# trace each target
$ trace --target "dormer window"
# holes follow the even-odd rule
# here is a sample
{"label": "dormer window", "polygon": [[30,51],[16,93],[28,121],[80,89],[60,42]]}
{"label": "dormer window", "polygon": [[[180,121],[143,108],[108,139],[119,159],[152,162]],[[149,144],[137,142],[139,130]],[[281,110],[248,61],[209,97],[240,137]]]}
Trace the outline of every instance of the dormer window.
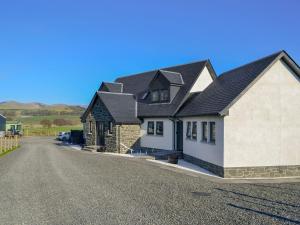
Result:
{"label": "dormer window", "polygon": [[169,90],[165,89],[161,89],[163,90],[155,90],[151,92],[151,100],[153,103],[158,102],[168,102],[169,100]]}
{"label": "dormer window", "polygon": [[161,90],[160,93],[160,100],[161,102],[165,102],[169,100],[169,91],[167,90]]}
{"label": "dormer window", "polygon": [[159,96],[160,98],[159,93],[159,91],[157,90],[158,91],[153,91],[151,94],[151,101],[154,102],[159,102]]}

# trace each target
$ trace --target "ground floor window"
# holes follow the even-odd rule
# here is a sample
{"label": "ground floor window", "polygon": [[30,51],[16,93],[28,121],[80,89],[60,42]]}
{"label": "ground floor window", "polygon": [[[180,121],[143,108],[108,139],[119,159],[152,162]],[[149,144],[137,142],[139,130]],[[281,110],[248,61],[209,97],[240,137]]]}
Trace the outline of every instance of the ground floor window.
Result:
{"label": "ground floor window", "polygon": [[208,129],[207,122],[202,122],[202,140],[203,142],[207,142],[208,138]]}
{"label": "ground floor window", "polygon": [[154,133],[154,122],[152,121],[148,121],[147,130],[147,134],[149,135],[153,135]]}
{"label": "ground floor window", "polygon": [[210,142],[215,143],[216,139],[216,133],[215,122],[210,122]]}
{"label": "ground floor window", "polygon": [[92,121],[89,121],[89,133],[92,133]]}
{"label": "ground floor window", "polygon": [[192,125],[192,138],[193,140],[197,140],[197,122],[193,122]]}
{"label": "ground floor window", "polygon": [[156,124],[156,135],[163,135],[163,122],[161,121],[157,121]]}
{"label": "ground floor window", "polygon": [[109,125],[108,128],[108,134],[112,134],[113,126],[113,122],[110,121],[108,125]]}
{"label": "ground floor window", "polygon": [[186,138],[190,139],[191,137],[191,122],[187,122],[187,127],[186,134]]}

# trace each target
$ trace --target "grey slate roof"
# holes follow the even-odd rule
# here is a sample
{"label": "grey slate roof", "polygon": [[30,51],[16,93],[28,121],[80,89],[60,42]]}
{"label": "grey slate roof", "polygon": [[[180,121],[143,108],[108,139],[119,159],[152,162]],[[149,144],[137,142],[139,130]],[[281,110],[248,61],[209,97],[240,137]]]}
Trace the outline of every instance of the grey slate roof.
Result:
{"label": "grey slate roof", "polygon": [[[171,73],[178,78],[178,73],[181,74],[183,80],[183,84],[175,97],[171,103],[172,104],[148,104],[144,102],[142,98],[148,89],[149,88],[149,84],[155,76],[157,74],[158,70],[155,70],[125,77],[116,78],[116,82],[123,83],[123,93],[131,93],[137,96],[138,102],[138,117],[164,117],[173,116],[194,83],[203,69],[207,64],[213,70],[208,60],[187,64],[171,67],[160,69],[160,70],[174,72],[176,73]],[[170,72],[168,76],[172,75]]]}
{"label": "grey slate roof", "polygon": [[243,93],[251,83],[255,81],[263,71],[277,59],[281,57],[281,56],[285,56],[285,60],[292,60],[285,52],[281,51],[261,59],[237,68],[229,71],[222,74],[203,91],[195,94],[190,97],[181,108],[176,115],[180,117],[189,116],[212,115],[219,115],[224,114],[227,108],[235,101],[237,97]]}
{"label": "grey slate roof", "polygon": [[99,91],[103,91],[112,92],[121,93],[123,90],[123,84],[119,83],[118,83],[102,82],[101,87],[100,85]]}
{"label": "grey slate roof", "polygon": [[118,93],[104,92],[98,91],[97,94],[100,99],[106,107],[117,124],[118,123],[139,124],[140,120],[136,117],[136,102],[134,96],[131,94]]}
{"label": "grey slate roof", "polygon": [[164,70],[159,70],[159,71],[170,83],[171,84],[182,85],[184,84],[181,74],[177,72],[173,72]]}

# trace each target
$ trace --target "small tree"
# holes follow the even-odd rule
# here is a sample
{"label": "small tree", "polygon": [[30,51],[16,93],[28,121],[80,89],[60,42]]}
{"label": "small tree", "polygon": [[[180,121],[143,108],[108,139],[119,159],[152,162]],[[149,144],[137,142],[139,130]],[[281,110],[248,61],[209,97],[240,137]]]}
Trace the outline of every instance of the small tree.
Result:
{"label": "small tree", "polygon": [[50,128],[52,126],[52,122],[50,120],[44,119],[45,120],[41,120],[40,123],[43,127],[46,127]]}

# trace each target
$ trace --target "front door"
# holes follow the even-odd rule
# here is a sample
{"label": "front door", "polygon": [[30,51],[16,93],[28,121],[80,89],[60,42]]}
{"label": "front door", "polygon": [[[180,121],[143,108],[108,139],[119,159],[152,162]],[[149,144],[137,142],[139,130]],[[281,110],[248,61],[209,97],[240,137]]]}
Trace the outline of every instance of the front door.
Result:
{"label": "front door", "polygon": [[176,124],[176,150],[179,151],[183,151],[183,122],[181,121],[177,121]]}
{"label": "front door", "polygon": [[97,143],[95,143],[99,146],[105,146],[105,135],[104,126],[104,122],[97,121],[96,124],[96,139]]}

